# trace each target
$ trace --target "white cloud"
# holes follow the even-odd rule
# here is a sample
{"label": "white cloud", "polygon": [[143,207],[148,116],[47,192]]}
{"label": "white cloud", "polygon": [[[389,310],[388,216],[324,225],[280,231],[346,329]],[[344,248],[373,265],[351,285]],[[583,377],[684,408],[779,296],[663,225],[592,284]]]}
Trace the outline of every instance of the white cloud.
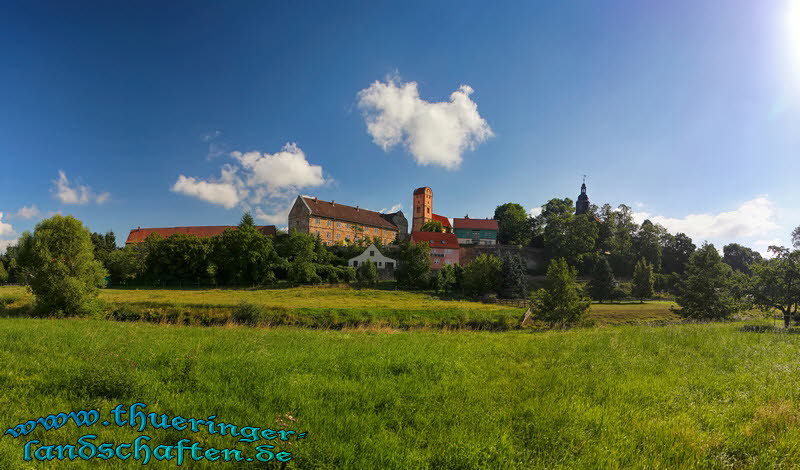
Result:
{"label": "white cloud", "polygon": [[0,238],[0,254],[3,254],[9,246],[12,246],[17,244],[18,239],[6,240],[1,240]]}
{"label": "white cloud", "polygon": [[400,203],[394,205],[389,208],[384,208],[378,211],[380,213],[392,214],[402,209],[403,205]]}
{"label": "white cloud", "polygon": [[109,192],[104,192],[98,195],[93,193],[90,187],[86,185],[75,184],[71,184],[64,171],[59,169],[58,173],[59,175],[58,179],[53,181],[54,187],[50,190],[55,192],[57,198],[64,204],[76,204],[81,205],[94,201],[99,204],[106,202],[110,196]]}
{"label": "white cloud", "polygon": [[8,223],[4,223],[2,220],[3,216],[3,212],[0,212],[0,236],[7,235],[13,235],[16,233],[15,232],[12,225]]}
{"label": "white cloud", "polygon": [[474,89],[464,84],[451,94],[449,102],[429,102],[420,98],[416,82],[400,83],[397,78],[389,78],[386,83],[376,81],[358,93],[358,104],[363,112],[368,131],[374,142],[386,151],[399,144],[404,145],[419,165],[439,165],[451,170],[459,167],[462,161],[462,152],[473,148],[493,135],[491,128],[478,112],[476,103],[469,98]]}
{"label": "white cloud", "polygon": [[542,207],[535,207],[529,210],[530,217],[538,217],[542,212]]}
{"label": "white cloud", "polygon": [[268,214],[259,206],[253,210],[255,218],[272,223],[285,223],[290,206],[286,202],[303,188],[320,186],[329,182],[323,175],[322,167],[308,162],[302,149],[294,143],[288,143],[278,152],[271,154],[254,151],[244,153],[236,151],[229,153],[233,163],[222,165],[220,178],[203,179],[180,175],[171,189],[175,192],[195,197],[210,203],[220,205],[228,209],[238,206],[246,210],[251,210],[251,205],[263,204],[271,209]]}
{"label": "white cloud", "polygon": [[660,216],[648,217],[654,223],[661,224],[672,232],[683,232],[695,239],[733,239],[749,237],[759,237],[768,235],[773,231],[782,227],[776,223],[776,211],[774,203],[765,196],[760,196],[743,203],[735,210],[713,214],[691,214],[681,218],[673,218]]}
{"label": "white cloud", "polygon": [[31,219],[38,216],[40,212],[37,206],[35,204],[30,206],[24,206],[17,211],[16,216],[17,217],[25,219]]}
{"label": "white cloud", "polygon": [[326,181],[323,176],[322,166],[308,163],[303,150],[294,143],[287,143],[281,151],[271,154],[255,151],[243,153],[235,151],[230,154],[241,166],[248,187],[254,188],[255,203],[264,195],[279,196],[287,192],[295,192],[300,188],[322,186]]}
{"label": "white cloud", "polygon": [[207,202],[223,206],[227,209],[231,209],[240,203],[247,193],[243,188],[239,188],[231,180],[225,181],[225,171],[223,168],[223,176],[222,181],[205,181],[185,176],[181,174],[171,189],[174,192],[196,197]]}
{"label": "white cloud", "polygon": [[260,207],[256,207],[254,217],[257,220],[268,224],[285,226],[288,221],[288,217],[291,206],[286,207],[278,209],[270,214],[264,212]]}

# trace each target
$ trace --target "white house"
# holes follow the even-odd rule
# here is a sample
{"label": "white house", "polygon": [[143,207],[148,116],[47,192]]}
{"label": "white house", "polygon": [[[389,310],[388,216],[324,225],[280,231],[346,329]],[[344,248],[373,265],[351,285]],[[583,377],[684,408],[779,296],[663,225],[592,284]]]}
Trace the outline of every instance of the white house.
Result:
{"label": "white house", "polygon": [[348,260],[348,266],[357,267],[369,260],[373,262],[379,270],[385,269],[388,270],[393,270],[397,265],[396,260],[387,257],[380,253],[380,252],[373,243],[361,254]]}

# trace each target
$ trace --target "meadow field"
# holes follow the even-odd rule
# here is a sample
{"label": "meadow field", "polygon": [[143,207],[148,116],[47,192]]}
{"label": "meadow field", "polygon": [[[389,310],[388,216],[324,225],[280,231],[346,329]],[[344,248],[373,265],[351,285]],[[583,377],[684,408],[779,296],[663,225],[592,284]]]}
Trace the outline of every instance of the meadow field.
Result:
{"label": "meadow field", "polygon": [[[305,439],[269,442],[293,455],[286,468],[462,469],[467,468],[788,468],[800,467],[800,336],[744,328],[742,323],[653,326],[635,325],[551,331],[478,332],[474,331],[345,331],[291,328],[203,327],[82,319],[37,319],[0,317],[0,405],[2,430],[49,413],[96,409],[105,415],[118,404],[145,403],[148,411],[267,428],[307,432]],[[88,432],[97,435],[98,442],[129,442],[144,433],[152,438],[151,445],[172,444],[185,437],[216,448],[236,448],[251,456],[261,441],[249,443],[215,433],[149,429],[141,433],[128,426],[78,428],[70,424],[56,430],[37,429],[21,437],[0,436],[0,468],[141,468],[141,462],[116,460],[37,463],[22,461],[24,443],[33,439],[50,444],[70,444]],[[183,464],[189,468],[264,468],[266,464],[205,462]],[[175,467],[175,462],[149,462],[151,468]]]}
{"label": "meadow field", "polygon": [[[399,290],[365,289],[346,287],[297,287],[280,289],[102,289],[100,295],[102,316],[118,320],[132,320],[212,326],[230,323],[242,303],[257,307],[260,318],[254,323],[264,326],[295,326],[338,329],[360,327],[469,329],[503,331],[517,328],[526,309],[513,306],[443,298],[434,294]],[[663,301],[651,301],[643,304],[636,302],[592,305],[586,324],[601,326],[605,325],[676,322],[680,318],[669,310],[675,303]],[[0,287],[0,315],[28,316],[33,297],[22,287]]]}

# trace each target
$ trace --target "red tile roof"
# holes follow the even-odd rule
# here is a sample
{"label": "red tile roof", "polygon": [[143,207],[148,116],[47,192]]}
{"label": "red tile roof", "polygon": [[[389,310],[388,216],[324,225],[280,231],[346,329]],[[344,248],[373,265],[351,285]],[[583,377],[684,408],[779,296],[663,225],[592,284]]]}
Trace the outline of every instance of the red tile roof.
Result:
{"label": "red tile roof", "polygon": [[[125,244],[139,243],[142,242],[151,234],[156,233],[165,238],[175,234],[183,234],[194,235],[203,238],[221,235],[227,229],[237,229],[237,226],[192,226],[188,227],[149,228],[139,228],[131,230]],[[273,224],[266,226],[256,226],[264,235],[276,235],[276,228]]]}
{"label": "red tile roof", "polygon": [[498,223],[495,219],[483,219],[461,218],[454,218],[453,224],[456,229],[466,229],[489,230],[499,230]]}
{"label": "red tile roof", "polygon": [[411,242],[416,243],[423,241],[428,242],[432,248],[438,248],[459,249],[458,239],[455,234],[451,233],[429,232],[413,232],[411,235]]}
{"label": "red tile roof", "polygon": [[311,210],[311,215],[340,220],[366,225],[385,228],[386,229],[397,231],[398,227],[384,218],[381,213],[361,208],[349,206],[332,201],[330,202],[307,197],[302,198]]}
{"label": "red tile roof", "polygon": [[432,220],[436,220],[441,222],[444,228],[452,228],[448,218],[437,214],[432,214]]}

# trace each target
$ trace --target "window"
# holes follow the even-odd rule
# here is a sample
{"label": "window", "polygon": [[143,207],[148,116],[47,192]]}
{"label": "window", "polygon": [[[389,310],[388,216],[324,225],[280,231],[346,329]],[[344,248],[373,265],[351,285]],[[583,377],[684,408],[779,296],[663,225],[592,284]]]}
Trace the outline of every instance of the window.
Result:
{"label": "window", "polygon": [[374,228],[374,232],[375,234],[379,234],[380,232],[381,231],[377,228]]}
{"label": "window", "polygon": [[382,266],[382,262],[379,261],[378,264],[379,267]]}
{"label": "window", "polygon": [[371,254],[368,256],[373,257],[375,256],[375,254],[374,250],[371,250],[370,253]]}
{"label": "window", "polygon": [[329,231],[327,234],[327,238],[331,238],[331,234]]}
{"label": "window", "polygon": [[337,240],[341,238],[341,234],[339,232],[338,234],[337,232],[336,237]]}
{"label": "window", "polygon": [[330,227],[332,225],[332,221],[331,220],[327,220],[327,225]]}
{"label": "window", "polygon": [[357,267],[358,266],[358,262],[359,261],[355,260],[353,262],[353,267]]}
{"label": "window", "polygon": [[434,261],[435,262],[433,263],[438,265],[439,263],[439,259],[435,259]]}

